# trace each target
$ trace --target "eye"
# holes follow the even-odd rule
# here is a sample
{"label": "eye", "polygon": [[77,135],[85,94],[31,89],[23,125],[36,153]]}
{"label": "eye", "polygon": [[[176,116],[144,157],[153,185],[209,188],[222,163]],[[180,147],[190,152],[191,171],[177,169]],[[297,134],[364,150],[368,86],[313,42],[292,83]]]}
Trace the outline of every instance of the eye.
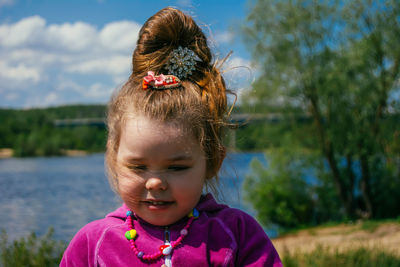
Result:
{"label": "eye", "polygon": [[181,171],[189,169],[191,167],[184,165],[172,165],[168,167],[168,170],[177,171]]}
{"label": "eye", "polygon": [[147,166],[145,165],[129,165],[128,168],[134,171],[139,172],[147,170]]}

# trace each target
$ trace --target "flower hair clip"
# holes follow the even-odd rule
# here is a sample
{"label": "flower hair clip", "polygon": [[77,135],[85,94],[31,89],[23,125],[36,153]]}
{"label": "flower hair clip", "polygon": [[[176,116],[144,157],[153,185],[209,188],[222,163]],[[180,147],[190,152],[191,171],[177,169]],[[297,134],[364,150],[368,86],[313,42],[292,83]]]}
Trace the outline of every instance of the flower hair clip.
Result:
{"label": "flower hair clip", "polygon": [[153,71],[148,71],[148,75],[143,78],[143,89],[145,90],[149,88],[150,87],[154,89],[161,90],[175,88],[180,86],[181,82],[179,78],[173,75],[162,75],[164,74],[159,75],[155,75]]}
{"label": "flower hair clip", "polygon": [[181,79],[185,79],[189,74],[190,76],[195,69],[196,61],[202,61],[192,50],[187,48],[188,47],[182,48],[180,45],[178,48],[173,50],[169,56],[169,60],[165,68],[167,69],[169,74],[176,76]]}

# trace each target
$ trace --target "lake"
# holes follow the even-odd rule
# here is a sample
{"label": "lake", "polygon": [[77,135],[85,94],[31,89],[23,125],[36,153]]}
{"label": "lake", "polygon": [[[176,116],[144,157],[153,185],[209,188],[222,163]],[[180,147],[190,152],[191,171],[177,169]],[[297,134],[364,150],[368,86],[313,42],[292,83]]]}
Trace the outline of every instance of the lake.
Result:
{"label": "lake", "polygon": [[[80,228],[89,222],[103,217],[121,205],[119,197],[111,190],[105,173],[104,162],[104,154],[95,154],[81,157],[20,158],[0,159],[0,229],[5,229],[10,240],[22,237],[34,232],[39,235],[44,235],[51,226],[55,229],[54,238],[61,240],[69,241]],[[250,162],[256,158],[265,163],[264,153],[232,153],[227,156],[220,172],[221,189],[224,193],[224,198],[221,197],[222,201],[233,207],[240,208],[253,215],[256,213],[242,200],[243,194],[241,190],[243,179],[250,170]]]}

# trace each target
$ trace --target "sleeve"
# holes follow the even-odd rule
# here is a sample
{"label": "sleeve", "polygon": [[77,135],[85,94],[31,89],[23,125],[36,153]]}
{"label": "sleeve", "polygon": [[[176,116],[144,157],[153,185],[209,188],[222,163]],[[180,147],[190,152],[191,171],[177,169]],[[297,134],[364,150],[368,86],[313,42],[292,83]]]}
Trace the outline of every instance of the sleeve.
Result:
{"label": "sleeve", "polygon": [[237,227],[238,233],[237,232],[239,246],[237,254],[236,262],[235,266],[248,266],[246,267],[255,266],[278,267],[283,266],[280,259],[278,254],[271,241],[266,234],[263,229],[254,218],[247,214],[243,213],[240,217],[237,223]]}
{"label": "sleeve", "polygon": [[62,259],[59,266],[62,267],[81,267],[86,266],[84,267],[94,266],[94,252],[95,248],[91,246],[90,241],[89,234],[86,227],[84,227],[76,234],[69,244],[67,248],[64,252]]}

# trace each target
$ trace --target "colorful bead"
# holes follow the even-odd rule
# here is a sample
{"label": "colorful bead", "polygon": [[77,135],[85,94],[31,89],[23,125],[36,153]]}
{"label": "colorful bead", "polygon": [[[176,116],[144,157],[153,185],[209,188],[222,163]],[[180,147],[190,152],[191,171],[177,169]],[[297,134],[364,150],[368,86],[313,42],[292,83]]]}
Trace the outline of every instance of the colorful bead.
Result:
{"label": "colorful bead", "polygon": [[189,214],[188,217],[190,218],[191,217],[198,218],[199,216],[199,211],[198,210],[194,208]]}
{"label": "colorful bead", "polygon": [[153,254],[147,255],[142,251],[139,251],[136,246],[134,239],[137,235],[136,229],[133,229],[134,225],[132,219],[129,215],[127,219],[129,225],[131,229],[125,233],[126,238],[130,241],[131,248],[135,255],[143,261],[149,261],[156,260],[160,257],[170,255],[175,248],[179,246],[184,238],[188,234],[188,230],[194,220],[200,216],[198,210],[194,209],[188,216],[190,217],[186,225],[180,232],[181,235],[174,241],[173,240],[170,244],[166,244],[159,247],[159,252]]}
{"label": "colorful bead", "polygon": [[129,240],[133,239],[135,238],[137,233],[136,230],[132,229],[130,230],[129,230],[125,233],[125,237]]}
{"label": "colorful bead", "polygon": [[181,235],[186,236],[188,233],[187,229],[182,229],[180,232]]}
{"label": "colorful bead", "polygon": [[161,245],[163,246],[159,246],[161,247],[159,248],[163,255],[169,255],[172,251],[172,246],[170,245]]}
{"label": "colorful bead", "polygon": [[132,211],[128,210],[130,211],[127,211],[126,215],[127,217],[132,215]]}
{"label": "colorful bead", "polygon": [[198,218],[199,216],[199,211],[198,210],[194,208],[193,210],[193,214],[194,218]]}

